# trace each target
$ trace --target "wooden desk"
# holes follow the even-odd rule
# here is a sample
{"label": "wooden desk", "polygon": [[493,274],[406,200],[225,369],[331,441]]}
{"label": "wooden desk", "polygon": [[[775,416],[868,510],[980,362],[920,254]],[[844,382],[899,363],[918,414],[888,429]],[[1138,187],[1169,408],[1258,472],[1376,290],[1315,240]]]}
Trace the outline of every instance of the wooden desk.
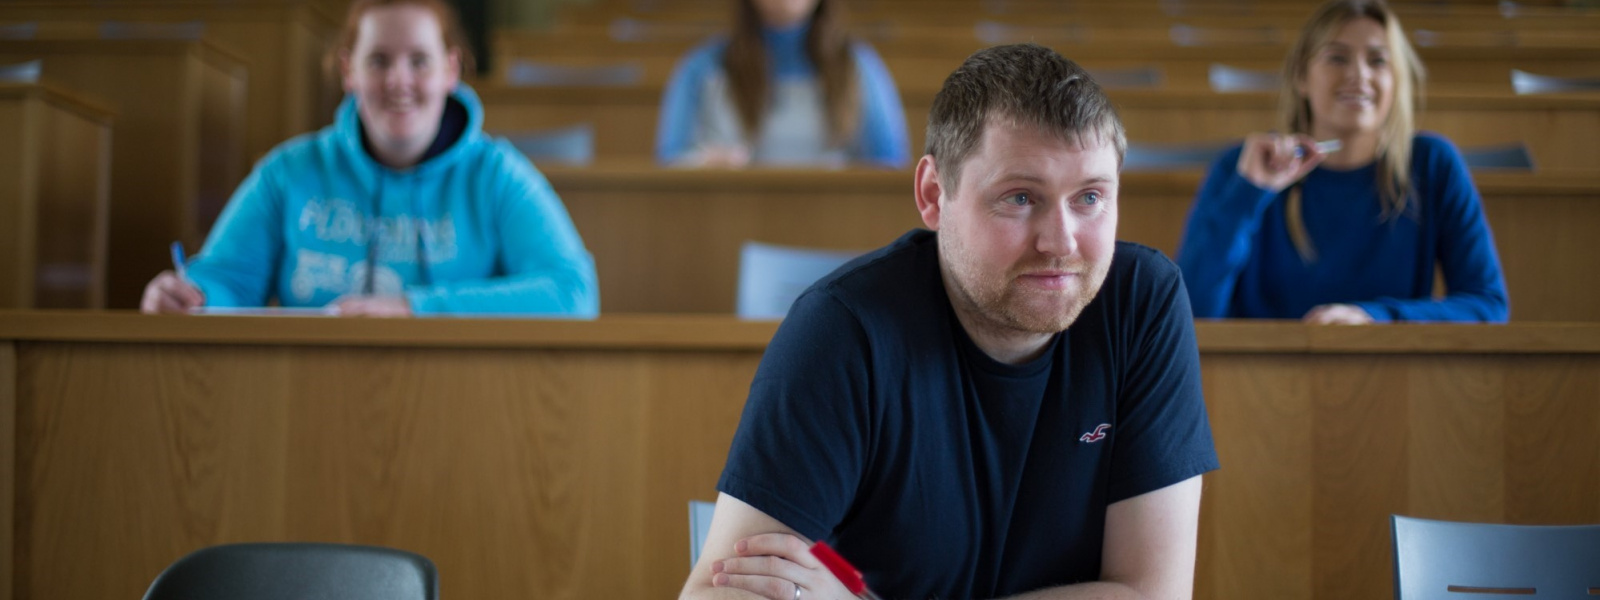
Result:
{"label": "wooden desk", "polygon": [[[1001,42],[1030,41],[1052,47],[1065,56],[1090,67],[1108,61],[1133,61],[1152,66],[1220,63],[1277,72],[1298,29],[1234,27],[1195,35],[1216,39],[1204,45],[1176,45],[1167,26],[1106,28],[1037,26],[1013,33]],[[1575,32],[1447,31],[1430,34],[1435,45],[1417,47],[1433,86],[1443,90],[1458,84],[1498,84],[1509,90],[1509,71],[1514,68],[1555,75],[1593,75],[1599,68],[1600,34],[1580,27]],[[505,65],[518,58],[560,63],[637,61],[645,70],[647,83],[663,79],[686,53],[718,34],[716,28],[639,41],[614,41],[608,25],[566,27],[552,31],[503,30],[494,35],[495,81],[503,81]],[[977,36],[974,22],[945,26],[890,26],[863,30],[861,36],[881,55],[902,91],[936,90],[946,75],[972,53],[993,44]]]}
{"label": "wooden desk", "polygon": [[[546,169],[546,174],[562,198],[597,265],[603,312],[673,312],[732,313],[736,294],[739,248],[744,240],[809,247],[866,250],[885,245],[913,227],[923,226],[913,206],[911,172],[698,171],[606,166],[582,169]],[[1521,321],[1600,321],[1600,249],[1591,230],[1600,220],[1600,179],[1595,176],[1501,174],[1475,173],[1507,278],[1513,319]],[[1125,173],[1122,182],[1118,239],[1144,243],[1174,256],[1201,178],[1200,173]]]}
{"label": "wooden desk", "polygon": [[136,307],[145,284],[160,271],[171,267],[167,246],[178,239],[195,249],[243,176],[246,70],[240,58],[203,40],[0,40],[0,64],[44,59],[42,79],[106,100],[119,115],[112,148],[107,306],[122,308]]}
{"label": "wooden desk", "polygon": [[47,84],[0,84],[0,307],[12,309],[41,308],[104,308],[112,112],[101,104]]}
{"label": "wooden desk", "polygon": [[0,5],[0,22],[38,22],[43,30],[55,30],[75,24],[92,26],[104,21],[163,23],[204,22],[207,36],[233,51],[249,65],[248,113],[243,160],[252,163],[282,141],[331,123],[333,110],[342,95],[341,86],[323,75],[322,62],[325,53],[335,44],[336,21],[330,10],[311,0],[234,0],[227,2],[197,2],[190,0],[121,0],[115,3],[92,0],[13,0]]}
{"label": "wooden desk", "polygon": [[[17,443],[0,445],[0,568],[15,568],[10,582],[0,570],[0,597],[94,600],[136,597],[168,562],[205,545],[242,541],[312,540],[389,545],[421,552],[439,564],[445,595],[473,599],[672,597],[688,573],[686,501],[711,498],[751,378],[774,324],[717,317],[608,316],[596,322],[192,318],[83,313],[0,313],[0,435]],[[1314,327],[1277,323],[1201,323],[1198,328],[1210,416],[1223,469],[1207,478],[1199,544],[1198,598],[1379,598],[1391,591],[1388,514],[1453,519],[1537,523],[1600,522],[1600,325]]]}
{"label": "wooden desk", "polygon": [[[1465,147],[1525,141],[1539,169],[1600,171],[1588,145],[1600,136],[1600,94],[1516,97],[1507,93],[1430,94],[1418,121],[1422,129],[1440,132]],[[552,128],[583,122],[595,126],[595,153],[602,160],[653,160],[661,88],[648,86],[622,87],[516,88],[488,84],[478,90],[485,105],[485,128],[491,132],[505,133]],[[1219,94],[1206,90],[1113,90],[1109,93],[1133,142],[1209,142],[1241,138],[1248,132],[1276,129],[1276,93]],[[927,118],[936,90],[902,91],[910,147],[915,155],[923,148]]]}

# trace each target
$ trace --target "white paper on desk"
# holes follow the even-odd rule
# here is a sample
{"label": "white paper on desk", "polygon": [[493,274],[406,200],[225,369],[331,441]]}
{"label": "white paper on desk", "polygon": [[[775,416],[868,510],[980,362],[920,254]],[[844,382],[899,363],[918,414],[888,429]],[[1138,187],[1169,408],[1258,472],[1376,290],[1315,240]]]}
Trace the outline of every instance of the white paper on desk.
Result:
{"label": "white paper on desk", "polygon": [[336,311],[332,306],[326,307],[203,307],[192,308],[188,314],[197,315],[228,316],[283,316],[306,317],[329,317],[336,316]]}

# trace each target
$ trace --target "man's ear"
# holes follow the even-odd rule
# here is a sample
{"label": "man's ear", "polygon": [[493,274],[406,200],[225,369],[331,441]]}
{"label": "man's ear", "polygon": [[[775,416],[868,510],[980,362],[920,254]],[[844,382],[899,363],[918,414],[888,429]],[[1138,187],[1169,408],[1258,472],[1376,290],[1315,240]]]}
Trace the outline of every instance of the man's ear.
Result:
{"label": "man's ear", "polygon": [[942,208],[941,201],[946,191],[940,178],[937,165],[931,155],[924,155],[918,162],[915,172],[915,198],[918,211],[925,225],[931,230],[938,231]]}

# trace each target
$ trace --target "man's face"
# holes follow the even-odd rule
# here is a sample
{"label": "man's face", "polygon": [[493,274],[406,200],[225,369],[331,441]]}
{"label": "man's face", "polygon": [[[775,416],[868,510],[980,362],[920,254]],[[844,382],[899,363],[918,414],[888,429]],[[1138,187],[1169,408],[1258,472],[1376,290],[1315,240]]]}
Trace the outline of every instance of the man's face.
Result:
{"label": "man's face", "polygon": [[[953,192],[939,184],[937,203],[921,206],[925,223],[938,232],[941,266],[956,309],[983,327],[1019,333],[1052,334],[1067,329],[1098,292],[1108,272],[1114,249],[1117,219],[1118,159],[1113,144],[1100,140],[1084,139],[1093,146],[1080,149],[1034,127],[1019,127],[1003,119],[989,119],[979,145],[960,168],[960,176]],[[927,186],[920,168],[918,186]]]}

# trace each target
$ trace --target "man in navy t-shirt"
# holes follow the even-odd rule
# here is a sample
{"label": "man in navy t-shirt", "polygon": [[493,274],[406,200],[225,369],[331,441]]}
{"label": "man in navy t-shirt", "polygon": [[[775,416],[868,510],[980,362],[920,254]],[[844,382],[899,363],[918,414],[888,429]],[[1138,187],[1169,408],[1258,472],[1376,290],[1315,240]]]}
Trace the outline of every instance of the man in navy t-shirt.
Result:
{"label": "man in navy t-shirt", "polygon": [[704,551],[682,592],[685,598],[834,599],[850,595],[807,551],[810,540],[826,540],[864,573],[868,586],[885,598],[1188,598],[1192,592],[1202,474],[1218,467],[1201,393],[1198,358],[1188,299],[1177,268],[1153,249],[1114,241],[1124,132],[1106,96],[1079,66],[1040,46],[1017,45],[980,50],[947,79],[931,110],[926,153],[916,168],[915,204],[929,230],[916,230],[821,279],[796,301],[764,355],[718,487],[721,493]]}

